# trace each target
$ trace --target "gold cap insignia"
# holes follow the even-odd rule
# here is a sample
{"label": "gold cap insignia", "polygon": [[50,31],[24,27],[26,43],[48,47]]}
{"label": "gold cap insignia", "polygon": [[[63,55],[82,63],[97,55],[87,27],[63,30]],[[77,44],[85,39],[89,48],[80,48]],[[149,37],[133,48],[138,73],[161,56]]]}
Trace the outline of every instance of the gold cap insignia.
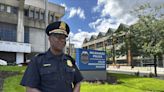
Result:
{"label": "gold cap insignia", "polygon": [[73,66],[72,62],[69,60],[67,60],[67,65],[71,67]]}
{"label": "gold cap insignia", "polygon": [[66,30],[66,25],[63,21],[62,23],[61,21],[60,26],[59,28],[63,30]]}

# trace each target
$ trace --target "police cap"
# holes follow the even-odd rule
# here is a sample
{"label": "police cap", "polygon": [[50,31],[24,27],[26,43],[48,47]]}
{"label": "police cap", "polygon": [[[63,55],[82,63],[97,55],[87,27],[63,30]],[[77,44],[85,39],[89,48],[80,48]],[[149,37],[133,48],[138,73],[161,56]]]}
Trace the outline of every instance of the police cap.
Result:
{"label": "police cap", "polygon": [[69,27],[65,22],[61,21],[58,21],[51,23],[47,26],[46,31],[46,33],[48,36],[53,33],[56,34],[63,34],[67,36],[68,36],[68,35],[70,31]]}

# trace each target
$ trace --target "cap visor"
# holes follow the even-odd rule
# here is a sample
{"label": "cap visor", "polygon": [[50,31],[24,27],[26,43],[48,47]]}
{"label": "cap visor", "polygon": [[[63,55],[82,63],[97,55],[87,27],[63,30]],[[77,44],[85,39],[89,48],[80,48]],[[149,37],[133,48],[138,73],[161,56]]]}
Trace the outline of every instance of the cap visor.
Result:
{"label": "cap visor", "polygon": [[56,29],[51,31],[50,30],[49,34],[53,34],[51,33],[58,34],[62,34],[66,36],[67,38],[68,36],[68,35],[66,31],[61,29]]}

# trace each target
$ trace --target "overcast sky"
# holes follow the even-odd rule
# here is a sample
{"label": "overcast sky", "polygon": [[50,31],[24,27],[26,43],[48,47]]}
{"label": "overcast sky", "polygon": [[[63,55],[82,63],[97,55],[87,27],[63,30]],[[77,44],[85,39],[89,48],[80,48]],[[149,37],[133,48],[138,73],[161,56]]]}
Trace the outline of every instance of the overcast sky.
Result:
{"label": "overcast sky", "polygon": [[49,0],[49,2],[53,2],[54,3],[59,4],[65,7],[66,11],[64,16],[61,20],[65,21],[69,24],[71,31],[70,35],[69,35],[71,38],[71,43],[74,43],[77,48],[81,47],[81,46],[85,37],[90,38],[91,35],[96,35],[100,32],[107,32],[108,28],[112,28],[117,29],[120,23],[131,25],[137,22],[137,18],[136,16],[131,14],[130,11],[144,3],[148,3],[148,2],[154,6],[154,5],[158,5],[162,3],[164,3],[164,0]]}

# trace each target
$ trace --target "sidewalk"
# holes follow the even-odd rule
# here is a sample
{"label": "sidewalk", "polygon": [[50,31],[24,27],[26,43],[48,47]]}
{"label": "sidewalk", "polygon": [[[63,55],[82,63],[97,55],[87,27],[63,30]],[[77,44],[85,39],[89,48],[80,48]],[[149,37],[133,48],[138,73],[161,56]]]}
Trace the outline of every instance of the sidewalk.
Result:
{"label": "sidewalk", "polygon": [[[147,76],[151,73],[155,74],[154,73],[154,67],[137,67],[131,68],[131,66],[122,66],[118,67],[114,66],[109,66],[107,69],[108,72],[111,73],[118,73],[129,74],[133,75],[138,72],[139,72],[140,76]],[[164,79],[164,68],[161,68],[157,67],[157,74],[160,78]]]}

